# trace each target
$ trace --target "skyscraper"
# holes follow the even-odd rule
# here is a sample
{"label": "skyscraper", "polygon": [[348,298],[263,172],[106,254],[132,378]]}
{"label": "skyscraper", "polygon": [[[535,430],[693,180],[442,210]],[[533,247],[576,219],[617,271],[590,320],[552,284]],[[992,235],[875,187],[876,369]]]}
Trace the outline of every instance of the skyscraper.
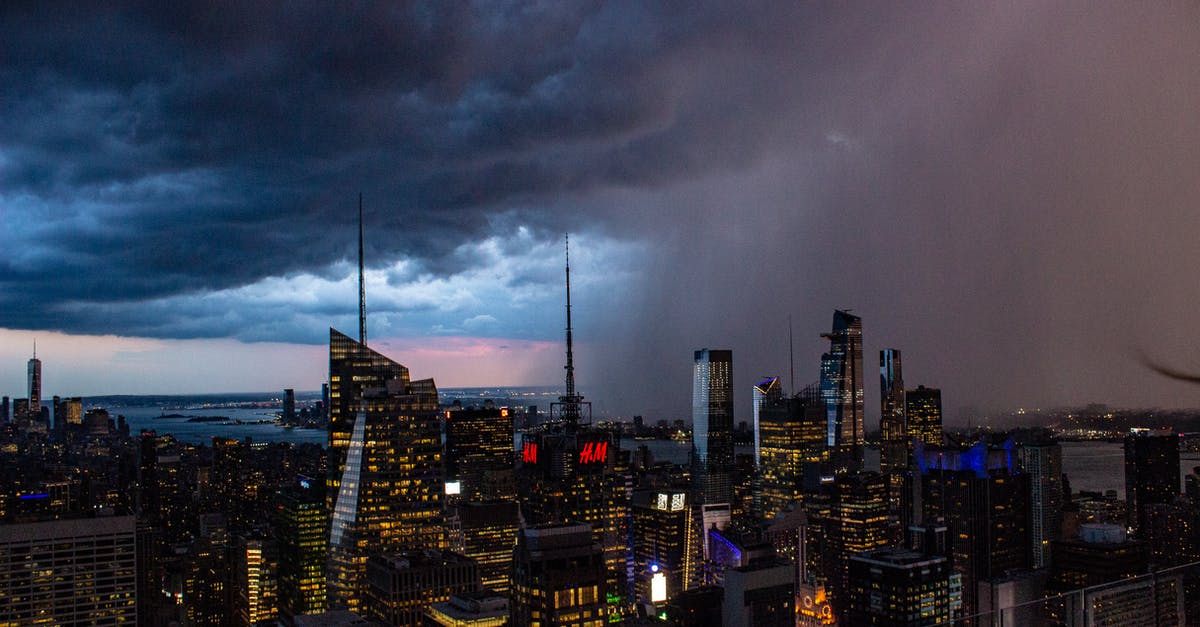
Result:
{"label": "skyscraper", "polygon": [[861,460],[861,447],[865,439],[864,426],[864,380],[862,360],[862,319],[845,311],[835,310],[833,318],[832,331],[821,336],[830,341],[830,351],[822,355],[821,372],[821,391],[826,403],[827,421],[827,445],[834,449],[841,467],[857,466]]}
{"label": "skyscraper", "polygon": [[296,402],[294,389],[290,388],[284,390],[285,394],[283,406],[282,420],[284,424],[290,425],[295,423],[296,419]]}
{"label": "skyscraper", "polygon": [[907,426],[907,435],[910,440],[914,438],[930,446],[940,446],[942,442],[942,416],[941,389],[920,387],[906,391],[904,395],[905,409],[905,419]]}
{"label": "skyscraper", "polygon": [[476,502],[464,503],[456,509],[461,530],[461,546],[455,547],[456,551],[474,560],[478,565],[479,576],[483,587],[496,592],[507,594],[510,588],[515,544],[520,522],[519,507],[516,502],[501,501],[484,503]]}
{"label": "skyscraper", "polygon": [[432,379],[409,382],[394,378],[381,387],[363,389],[360,409],[354,422],[339,480],[339,489],[332,514],[330,537],[330,589],[331,605],[355,611],[361,604],[366,590],[365,565],[370,553],[443,548],[442,511],[444,484],[442,472],[442,451],[437,391]]}
{"label": "skyscraper", "polygon": [[466,501],[504,499],[515,500],[513,435],[514,431],[514,417],[508,407],[454,408],[444,411],[447,481],[459,481],[462,499]]}
{"label": "skyscraper", "polygon": [[35,342],[33,355],[27,364],[30,420],[40,420],[41,416],[42,384],[42,375],[41,362],[36,356],[36,344]]}
{"label": "skyscraper", "polygon": [[1180,471],[1179,438],[1171,429],[1155,430],[1136,428],[1130,430],[1124,441],[1125,473],[1128,524],[1139,537],[1146,525],[1148,505],[1170,503],[1175,500],[1180,491]]}
{"label": "skyscraper", "polygon": [[325,495],[321,482],[302,478],[276,494],[276,513],[273,521],[274,533],[279,549],[278,593],[280,618],[286,625],[294,624],[294,616],[322,613],[328,609],[327,596],[326,565],[328,557],[328,514],[325,508]]}
{"label": "skyscraper", "polygon": [[331,328],[330,333],[330,411],[328,457],[327,508],[331,512],[339,488],[355,420],[361,410],[364,390],[368,388],[382,388],[391,380],[402,386],[409,385],[409,372],[406,367],[368,348],[361,343]]}
{"label": "skyscraper", "polygon": [[687,501],[687,493],[681,490],[646,490],[635,493],[633,499],[633,546],[636,596],[643,602],[663,603],[682,592],[687,586],[686,576],[695,566],[688,563],[687,539],[692,535],[692,517]]}
{"label": "skyscraper", "polygon": [[954,572],[962,576],[962,615],[969,616],[979,610],[978,600],[979,584],[1000,576],[1009,571],[1028,569],[1030,561],[1029,518],[1029,477],[1020,471],[1015,463],[1014,444],[1010,440],[1002,447],[990,449],[984,441],[966,450],[927,448],[921,443],[914,449],[914,469],[910,477],[914,484],[910,529],[914,526],[946,526],[947,554]]}
{"label": "skyscraper", "polygon": [[828,449],[826,445],[825,408],[817,386],[810,386],[791,398],[773,397],[765,399],[760,409],[761,450],[759,460],[762,487],[761,504],[763,518],[769,521],[778,513],[801,501],[804,489],[804,468],[815,468],[818,463],[828,461]]}
{"label": "skyscraper", "polygon": [[881,413],[880,423],[882,444],[881,467],[885,474],[891,474],[906,469],[908,464],[908,438],[905,417],[905,402],[901,355],[898,349],[882,349],[880,353],[880,369]]}
{"label": "skyscraper", "polygon": [[730,350],[711,350],[706,348],[695,352],[693,374],[693,414],[692,462],[694,487],[698,500],[703,503],[728,503],[732,498],[732,472],[734,463],[733,422],[732,354]]}
{"label": "skyscraper", "polygon": [[856,472],[838,475],[833,481],[822,485],[822,490],[828,492],[829,512],[823,519],[818,517],[813,521],[821,526],[823,554],[821,560],[835,611],[838,616],[845,616],[849,607],[849,560],[851,556],[884,547],[890,542],[892,535],[887,500],[887,483],[882,475],[872,472]]}
{"label": "skyscraper", "polygon": [[1020,468],[1030,477],[1030,515],[1031,567],[1036,569],[1050,566],[1052,543],[1060,537],[1061,529],[1063,493],[1062,482],[1062,447],[1047,433],[1039,433],[1021,442],[1017,451]]}

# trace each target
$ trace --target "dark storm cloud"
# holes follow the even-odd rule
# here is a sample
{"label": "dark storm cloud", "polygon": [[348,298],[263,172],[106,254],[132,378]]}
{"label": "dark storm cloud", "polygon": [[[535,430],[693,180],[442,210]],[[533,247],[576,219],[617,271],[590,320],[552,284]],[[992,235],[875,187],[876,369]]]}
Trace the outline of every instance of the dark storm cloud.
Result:
{"label": "dark storm cloud", "polygon": [[593,3],[503,4],[416,3],[401,6],[219,3],[101,6],[85,3],[71,9],[33,4],[6,5],[2,27],[0,178],[10,230],[38,242],[41,251],[21,250],[3,261],[4,326],[83,329],[54,308],[62,300],[136,300],[232,287],[296,271],[318,272],[347,253],[354,191],[366,190],[374,262],[412,256],[437,273],[462,270],[451,254],[461,242],[489,233],[496,209],[519,206],[526,222],[549,236],[567,223],[585,225],[604,216],[559,217],[561,197],[605,183],[652,179],[671,164],[622,170],[624,144],[672,123],[664,86],[651,75],[661,54],[704,34],[686,31],[692,20]]}
{"label": "dark storm cloud", "polygon": [[[640,270],[619,293],[593,294],[596,307],[578,314],[599,345],[580,362],[617,406],[686,407],[687,355],[703,345],[735,348],[740,391],[755,375],[781,373],[783,321],[796,319],[798,373],[811,379],[832,308],[854,307],[865,317],[868,362],[884,343],[902,348],[911,380],[942,386],[949,406],[1106,400],[1171,405],[1197,402],[1149,378],[1128,353],[1132,343],[1175,363],[1193,344],[1200,206],[1199,17],[1195,6],[1049,3],[878,5],[803,3],[411,3],[402,5],[232,2],[61,6],[8,2],[0,10],[0,209],[10,248],[0,259],[0,327],[195,337],[322,341],[322,318],[354,303],[235,304],[239,290],[285,276],[342,280],[353,254],[355,193],[366,194],[369,257],[397,288],[469,273],[557,239],[565,230],[596,235],[595,242],[635,242],[619,262]],[[558,281],[555,264],[517,264],[506,284],[520,290]],[[487,327],[500,336],[512,322],[479,308],[437,328]],[[431,302],[423,291],[415,304],[382,304],[417,317]],[[612,259],[579,266],[580,276],[608,274]],[[502,245],[485,255],[468,244],[490,239]],[[648,387],[646,369],[666,379]]]}

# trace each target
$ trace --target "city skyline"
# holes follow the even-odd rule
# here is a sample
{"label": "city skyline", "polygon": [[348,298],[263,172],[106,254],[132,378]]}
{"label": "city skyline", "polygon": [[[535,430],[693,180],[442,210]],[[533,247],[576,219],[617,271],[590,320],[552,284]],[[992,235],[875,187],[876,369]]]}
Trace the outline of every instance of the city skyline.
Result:
{"label": "city skyline", "polygon": [[[243,392],[321,386],[327,326],[351,329],[355,314],[355,195],[364,193],[372,346],[448,386],[554,384],[561,379],[561,234],[573,233],[578,381],[601,414],[687,416],[690,350],[716,344],[738,353],[737,416],[749,420],[752,383],[788,372],[788,316],[794,317],[796,388],[816,381],[829,310],[848,307],[864,319],[863,355],[894,346],[906,355],[906,384],[942,389],[947,422],[958,422],[961,411],[1103,402],[1126,407],[1200,407],[1200,388],[1167,379],[1142,366],[1143,354],[1172,368],[1195,371],[1195,234],[1200,133],[1192,108],[1200,86],[1191,65],[1200,51],[1198,7],[1046,6],[1033,2],[1002,6],[748,6],[716,4],[693,8],[684,22],[672,8],[553,6],[522,13],[498,7],[381,13],[299,6],[288,17],[257,6],[212,13],[183,7],[129,11],[90,6],[60,17],[39,6],[3,8],[0,130],[0,215],[15,245],[0,260],[0,394],[21,395],[32,341],[38,339],[45,394]],[[875,425],[879,390],[866,386],[867,425]]]}

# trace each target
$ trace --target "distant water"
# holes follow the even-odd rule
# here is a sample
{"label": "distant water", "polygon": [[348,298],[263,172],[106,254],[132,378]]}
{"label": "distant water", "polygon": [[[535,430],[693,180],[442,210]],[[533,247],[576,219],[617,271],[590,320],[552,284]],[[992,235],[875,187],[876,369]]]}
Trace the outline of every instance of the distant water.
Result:
{"label": "distant water", "polygon": [[226,437],[238,439],[249,437],[255,442],[274,442],[315,443],[323,445],[327,442],[326,430],[320,429],[283,428],[276,423],[228,425],[217,422],[189,422],[188,418],[200,416],[222,416],[247,423],[274,419],[280,410],[272,409],[215,408],[195,409],[167,409],[164,413],[183,417],[159,418],[165,411],[157,407],[108,407],[114,418],[118,414],[124,415],[130,425],[130,430],[134,435],[142,430],[153,430],[160,434],[170,434],[181,442],[210,444],[212,437]]}
{"label": "distant water", "polygon": [[[273,419],[281,410],[281,393],[225,395],[92,397],[85,399],[85,407],[105,407],[115,419],[118,414],[125,415],[133,434],[145,429],[171,434],[181,441],[192,443],[209,443],[214,436],[242,439],[250,437],[257,442],[327,443],[327,433],[320,429],[284,428],[276,424],[222,424],[218,422],[188,422],[188,418],[198,416],[222,416],[247,423]],[[1124,498],[1124,464],[1123,447],[1120,442],[1062,442],[1063,470],[1068,476],[1073,490],[1103,491],[1115,490]],[[555,388],[520,387],[515,388],[447,388],[440,390],[442,403],[460,399],[465,404],[480,403],[489,398],[506,405],[536,405],[545,412],[559,393]],[[689,460],[690,443],[670,440],[654,440],[640,441],[626,438],[621,441],[621,449],[634,450],[641,445],[647,446],[657,461],[685,464]],[[1200,464],[1200,455],[1184,453],[1181,457],[1181,491],[1184,477]],[[320,398],[319,392],[297,392],[298,408],[310,405]],[[219,407],[231,403],[258,403],[268,406],[252,408]],[[752,453],[752,447],[738,446],[737,453]],[[163,413],[182,417],[160,418]]]}
{"label": "distant water", "polygon": [[[248,424],[276,418],[281,412],[283,391],[272,393],[254,393],[211,395],[103,396],[84,398],[85,408],[106,408],[115,421],[117,415],[125,415],[132,434],[136,434],[144,429],[172,435],[182,442],[208,444],[213,437],[250,438],[256,442],[327,443],[327,432],[322,429],[285,428],[274,423]],[[491,387],[487,388],[444,388],[439,390],[440,401],[446,404],[460,399],[465,405],[480,404],[490,398],[500,405],[521,406],[537,405],[541,411],[548,411],[550,402],[561,393],[555,388],[533,387]],[[314,405],[321,397],[320,391],[296,391],[297,410]],[[220,416],[246,424],[223,424],[219,422],[189,422],[189,418],[200,416]],[[253,408],[225,406],[255,404]],[[163,418],[163,414],[180,416]]]}

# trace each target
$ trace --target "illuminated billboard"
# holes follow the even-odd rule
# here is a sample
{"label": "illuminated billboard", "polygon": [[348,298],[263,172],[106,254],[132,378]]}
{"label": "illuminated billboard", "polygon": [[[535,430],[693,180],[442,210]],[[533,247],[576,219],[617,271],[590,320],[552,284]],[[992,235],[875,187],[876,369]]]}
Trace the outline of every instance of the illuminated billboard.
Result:
{"label": "illuminated billboard", "polygon": [[522,462],[528,464],[536,464],[538,460],[538,447],[537,443],[531,442],[524,442],[522,449]]}
{"label": "illuminated billboard", "polygon": [[667,584],[665,575],[662,571],[653,573],[651,580],[651,602],[658,603],[667,601]]}
{"label": "illuminated billboard", "polygon": [[585,442],[580,449],[579,458],[579,464],[585,464],[602,463],[606,463],[609,443],[606,439],[605,441],[593,441]]}

